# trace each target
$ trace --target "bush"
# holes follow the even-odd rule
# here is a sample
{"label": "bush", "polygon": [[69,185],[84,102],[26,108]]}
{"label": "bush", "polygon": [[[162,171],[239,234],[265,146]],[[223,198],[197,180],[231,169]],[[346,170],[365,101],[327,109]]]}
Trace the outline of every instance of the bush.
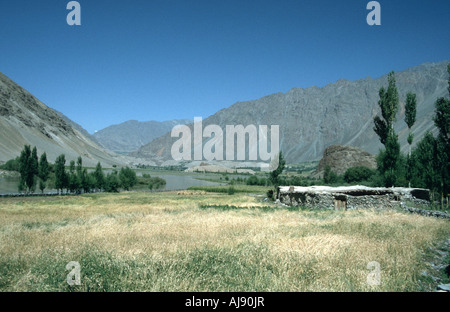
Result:
{"label": "bush", "polygon": [[268,185],[267,179],[263,178],[258,178],[257,176],[253,175],[246,179],[246,185],[255,185],[264,186]]}
{"label": "bush", "polygon": [[328,164],[325,168],[324,175],[324,183],[329,184],[336,183],[338,180],[338,175],[334,172],[332,171],[330,166]]}
{"label": "bush", "polygon": [[246,184],[249,185],[258,185],[258,177],[254,176],[249,177],[246,181]]}
{"label": "bush", "polygon": [[270,190],[268,190],[266,194],[268,199],[271,200],[275,199],[273,198],[274,192],[271,188]]}
{"label": "bush", "polygon": [[230,186],[227,190],[227,194],[230,195],[231,195],[235,194],[236,190],[235,191],[234,187]]}
{"label": "bush", "polygon": [[375,170],[362,166],[358,166],[356,167],[352,167],[346,170],[345,174],[344,175],[344,180],[348,183],[366,181],[370,180],[375,173],[376,173]]}
{"label": "bush", "polygon": [[165,180],[162,178],[158,177],[154,177],[149,179],[149,184],[148,186],[150,190],[156,189],[155,190],[159,189],[164,188],[166,184],[166,180]]}
{"label": "bush", "polygon": [[126,168],[121,168],[119,175],[119,180],[120,178],[121,185],[124,189],[128,191],[130,188],[137,184],[137,179],[135,171],[134,171],[128,167],[124,167]]}
{"label": "bush", "polygon": [[113,172],[107,175],[105,182],[105,191],[108,192],[113,192],[117,193],[119,191],[120,183],[118,176],[116,171]]}
{"label": "bush", "polygon": [[17,157],[18,158],[9,160],[4,164],[0,166],[0,170],[1,169],[8,171],[19,171],[19,158]]}

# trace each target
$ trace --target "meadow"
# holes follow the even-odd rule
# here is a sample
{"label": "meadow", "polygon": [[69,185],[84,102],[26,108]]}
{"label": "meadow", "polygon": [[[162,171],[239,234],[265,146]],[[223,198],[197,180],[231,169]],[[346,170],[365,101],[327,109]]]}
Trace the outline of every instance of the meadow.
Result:
{"label": "meadow", "polygon": [[[428,269],[425,260],[430,254],[431,248],[436,248],[450,236],[450,227],[448,221],[408,214],[399,210],[318,211],[276,206],[248,193],[252,191],[264,193],[262,187],[249,188],[246,192],[236,192],[232,194],[207,192],[200,189],[180,192],[124,192],[116,194],[99,193],[76,196],[37,198],[0,198],[0,291],[156,291],[167,292],[190,291],[253,291],[270,292],[335,291],[432,291],[431,281],[424,279],[421,272]],[[69,273],[65,265],[73,261],[80,263],[81,285],[69,286],[66,280]],[[367,265],[375,260],[379,264],[379,285],[367,284],[368,276],[374,270]]]}

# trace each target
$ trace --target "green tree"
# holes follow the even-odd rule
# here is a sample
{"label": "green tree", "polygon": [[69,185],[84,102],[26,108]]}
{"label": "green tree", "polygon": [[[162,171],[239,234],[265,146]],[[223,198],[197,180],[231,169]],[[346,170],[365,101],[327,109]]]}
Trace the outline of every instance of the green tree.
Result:
{"label": "green tree", "polygon": [[82,158],[80,155],[77,159],[75,171],[76,173],[76,182],[75,186],[76,186],[75,190],[77,194],[80,194],[83,188],[83,175]]}
{"label": "green tree", "polygon": [[416,187],[428,188],[434,190],[437,182],[437,176],[435,172],[436,168],[435,162],[436,146],[436,140],[433,136],[431,132],[428,131],[412,152],[411,157],[414,161],[415,166],[414,167],[415,180],[412,184]]}
{"label": "green tree", "polygon": [[38,173],[39,179],[39,188],[43,194],[44,189],[46,188],[46,184],[49,177],[50,171],[46,153],[44,152],[41,156],[39,162],[38,170],[39,174]]}
{"label": "green tree", "polygon": [[70,192],[73,193],[77,190],[79,186],[78,182],[78,178],[75,169],[75,161],[71,160],[69,165],[68,182],[68,187]]}
{"label": "green tree", "polygon": [[65,168],[66,159],[64,154],[60,154],[62,155],[58,156],[55,162],[55,169],[54,167],[55,173],[55,187],[60,193],[63,189],[68,187],[68,176],[66,171]]}
{"label": "green tree", "polygon": [[326,165],[324,171],[324,177],[323,177],[325,185],[326,184],[331,184],[337,182],[338,178],[337,174],[330,169],[332,168],[328,165]]}
{"label": "green tree", "polygon": [[[443,199],[449,195],[450,177],[450,100],[442,97],[437,99],[435,106],[435,115],[433,119],[435,125],[439,131],[436,141],[436,150],[435,159],[436,171],[438,178],[437,190],[441,195],[441,205],[444,205]],[[450,92],[450,63],[447,68],[449,75],[449,94]]]}
{"label": "green tree", "polygon": [[30,163],[31,169],[31,173],[33,176],[33,185],[35,185],[36,181],[35,176],[38,176],[39,172],[39,165],[37,152],[37,148],[35,147],[34,146],[31,155]]}
{"label": "green tree", "polygon": [[395,73],[391,72],[388,76],[388,87],[387,91],[384,87],[380,87],[379,94],[380,99],[378,104],[381,109],[382,118],[375,116],[374,121],[375,125],[374,130],[379,137],[382,144],[385,145],[388,138],[389,133],[393,130],[393,123],[395,122],[397,111],[398,111],[399,101],[398,91],[396,86]]}
{"label": "green tree", "polygon": [[95,187],[96,189],[101,190],[105,188],[105,176],[101,165],[99,161],[96,166],[96,168],[94,172],[95,182],[96,180]]}
{"label": "green tree", "polygon": [[112,192],[116,193],[119,192],[120,185],[120,181],[116,170],[113,171],[106,176],[104,189],[105,189],[106,192]]}
{"label": "green tree", "polygon": [[137,184],[137,181],[136,172],[128,167],[122,168],[124,167],[122,167],[119,173],[119,177],[122,188],[123,188],[128,191],[132,187]]}
{"label": "green tree", "polygon": [[35,146],[31,152],[31,148],[29,145],[25,145],[23,149],[19,158],[19,170],[20,176],[19,187],[19,191],[27,190],[29,192],[33,192],[35,188],[36,182],[36,177],[35,177],[38,173],[38,167],[37,150]]}
{"label": "green tree", "polygon": [[277,163],[278,165],[275,170],[271,171],[269,176],[269,180],[270,182],[274,187],[275,192],[277,192],[278,187],[280,184],[280,176],[283,171],[284,171],[286,163],[283,157],[283,155],[281,151],[280,151],[278,155],[277,154],[278,159]]}
{"label": "green tree", "polygon": [[96,187],[96,180],[94,172],[90,172],[88,173],[86,168],[83,169],[83,174],[85,177],[85,179],[83,183],[83,188],[86,194],[87,193],[92,192]]}
{"label": "green tree", "polygon": [[19,159],[19,167],[20,179],[18,187],[19,191],[20,192],[25,190],[26,188],[26,182],[29,172],[29,161],[31,154],[31,149],[29,145],[25,145],[23,150],[21,152]]}
{"label": "green tree", "polygon": [[155,190],[159,189],[164,188],[166,184],[166,180],[162,178],[158,177],[150,177],[148,186],[150,190],[156,189]]}
{"label": "green tree", "polygon": [[358,182],[367,181],[375,174],[374,170],[371,169],[367,167],[362,166],[358,166],[356,167],[352,167],[347,169],[344,175],[344,180],[348,183]]}
{"label": "green tree", "polygon": [[407,141],[409,145],[409,151],[407,157],[407,172],[406,177],[408,181],[409,187],[412,186],[410,182],[412,177],[411,174],[412,168],[411,151],[411,147],[413,142],[414,136],[411,130],[416,120],[416,109],[417,105],[416,94],[412,93],[413,92],[408,92],[406,101],[405,110],[405,123],[407,124],[409,132]]}
{"label": "green tree", "polygon": [[19,172],[19,157],[17,157],[14,159],[8,160],[5,164],[0,166],[0,170],[1,169],[9,171],[15,171]]}
{"label": "green tree", "polygon": [[393,186],[401,179],[400,156],[400,145],[398,142],[398,137],[394,131],[393,124],[395,122],[399,104],[398,90],[397,89],[394,71],[388,75],[388,86],[387,91],[384,87],[380,88],[379,93],[380,99],[378,103],[381,110],[382,119],[377,115],[374,120],[375,125],[374,130],[380,138],[380,142],[385,146],[385,152],[381,151],[378,158],[379,165],[378,170],[385,186]]}

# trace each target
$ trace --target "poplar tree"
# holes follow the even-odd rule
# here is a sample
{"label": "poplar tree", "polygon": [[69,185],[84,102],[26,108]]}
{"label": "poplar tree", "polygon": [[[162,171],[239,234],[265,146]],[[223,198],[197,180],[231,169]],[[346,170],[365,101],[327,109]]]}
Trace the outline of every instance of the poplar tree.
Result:
{"label": "poplar tree", "polygon": [[35,188],[36,182],[36,175],[38,175],[38,163],[37,150],[35,146],[32,151],[30,145],[25,145],[23,149],[19,158],[19,171],[20,175],[19,188],[19,192],[25,189],[29,192],[33,192]]}
{"label": "poplar tree", "polygon": [[[435,102],[435,109],[436,107],[435,115],[433,119],[435,125],[438,129],[439,133],[436,139],[436,162],[436,170],[438,174],[438,183],[437,187],[439,192],[441,195],[441,205],[445,204],[443,199],[449,196],[450,174],[450,100],[442,97]],[[447,68],[449,76],[449,86],[448,90],[450,95],[450,63]],[[447,201],[448,204],[448,197]]]}
{"label": "poplar tree", "polygon": [[414,137],[413,132],[412,134],[411,130],[416,120],[416,109],[417,103],[416,98],[416,94],[408,91],[407,95],[405,109],[405,123],[407,124],[409,132],[408,136],[407,141],[409,145],[409,150],[407,158],[407,172],[406,176],[410,187],[411,185],[410,181],[412,177],[411,174],[412,168],[411,151],[411,147]]}
{"label": "poplar tree", "polygon": [[95,187],[100,190],[105,188],[105,177],[100,162],[98,162],[96,166],[96,168],[94,172],[94,176],[96,181],[95,183]]}
{"label": "poplar tree", "polygon": [[41,156],[39,162],[38,170],[39,182],[39,189],[40,189],[42,193],[46,187],[46,183],[48,179],[49,175],[49,166],[46,153],[44,152]]}
{"label": "poplar tree", "polygon": [[388,76],[388,88],[380,87],[379,94],[380,99],[378,103],[381,110],[381,117],[377,116],[374,117],[374,130],[380,138],[380,142],[385,146],[385,150],[381,152],[378,157],[378,168],[385,186],[393,186],[399,179],[400,151],[400,147],[397,134],[395,133],[393,125],[395,121],[399,105],[399,100],[398,91],[396,86],[395,73],[392,71]]}
{"label": "poplar tree", "polygon": [[60,154],[62,155],[58,156],[55,162],[55,188],[61,192],[64,188],[67,188],[68,184],[68,178],[67,174],[65,170],[65,162],[66,162],[64,154]]}
{"label": "poplar tree", "polygon": [[270,174],[269,179],[272,184],[274,186],[274,190],[276,194],[280,181],[279,175],[280,177],[280,175],[283,171],[285,167],[285,161],[282,153],[281,150],[277,156],[278,158],[278,165],[276,169],[270,172]]}

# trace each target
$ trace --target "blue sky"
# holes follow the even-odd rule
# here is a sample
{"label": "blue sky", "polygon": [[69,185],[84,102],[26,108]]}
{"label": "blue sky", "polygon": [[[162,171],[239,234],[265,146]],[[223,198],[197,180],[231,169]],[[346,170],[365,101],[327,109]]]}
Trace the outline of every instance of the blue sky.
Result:
{"label": "blue sky", "polygon": [[376,78],[393,70],[397,71],[427,62],[443,61],[450,58],[450,0],[380,0],[382,26],[368,26],[366,22],[368,0],[315,0],[241,1],[153,0],[80,0],[82,26],[67,26],[67,0],[0,0],[0,71],[29,91],[47,105],[63,113],[90,132],[132,119],[142,121],[201,117],[205,118],[238,101],[252,100],[277,92],[286,92],[294,87],[324,86],[341,78],[356,80],[369,76]]}

